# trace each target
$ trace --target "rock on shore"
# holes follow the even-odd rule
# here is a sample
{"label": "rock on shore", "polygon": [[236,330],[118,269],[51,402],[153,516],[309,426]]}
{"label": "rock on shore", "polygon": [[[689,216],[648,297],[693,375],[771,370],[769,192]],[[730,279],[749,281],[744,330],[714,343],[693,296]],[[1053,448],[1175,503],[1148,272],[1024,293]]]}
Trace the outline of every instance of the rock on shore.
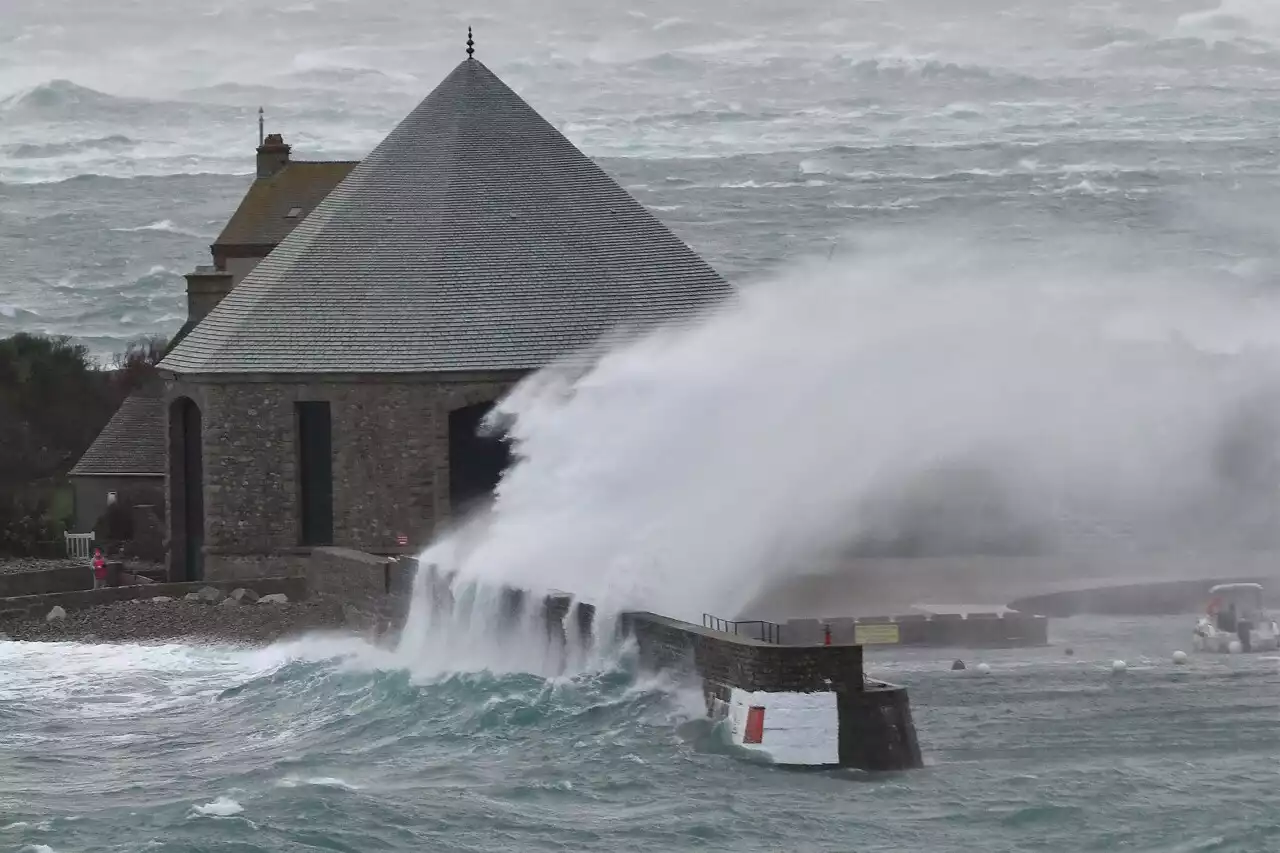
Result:
{"label": "rock on shore", "polygon": [[9,623],[0,627],[13,641],[57,641],[86,640],[104,642],[155,640],[195,640],[263,644],[309,631],[339,629],[345,624],[342,604],[335,602],[308,602],[268,605],[239,605],[219,606],[196,601],[177,600],[159,601],[143,599],[116,603],[68,613],[62,620],[46,621],[44,617]]}
{"label": "rock on shore", "polygon": [[0,558],[0,575],[69,568],[83,568],[87,573],[90,569],[88,560],[32,558]]}

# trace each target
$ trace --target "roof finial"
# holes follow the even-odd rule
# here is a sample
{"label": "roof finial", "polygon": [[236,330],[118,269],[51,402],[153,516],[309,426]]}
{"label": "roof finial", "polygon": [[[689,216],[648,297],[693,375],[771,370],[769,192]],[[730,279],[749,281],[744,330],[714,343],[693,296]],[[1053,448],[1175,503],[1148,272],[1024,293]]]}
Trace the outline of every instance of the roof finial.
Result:
{"label": "roof finial", "polygon": [[468,25],[468,35],[466,52],[469,58],[472,58],[474,53],[474,42],[472,36],[472,28]]}
{"label": "roof finial", "polygon": [[260,148],[264,144],[265,138],[264,109],[260,105],[258,112],[259,145]]}

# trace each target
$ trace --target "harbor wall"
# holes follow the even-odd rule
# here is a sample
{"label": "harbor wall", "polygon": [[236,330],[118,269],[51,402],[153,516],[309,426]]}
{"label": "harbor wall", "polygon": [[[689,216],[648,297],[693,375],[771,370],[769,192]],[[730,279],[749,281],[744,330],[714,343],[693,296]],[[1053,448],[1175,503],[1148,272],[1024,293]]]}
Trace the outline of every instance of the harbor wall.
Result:
{"label": "harbor wall", "polygon": [[[714,630],[651,613],[633,612],[622,615],[621,630],[635,638],[642,662],[651,667],[686,673],[701,678],[710,716],[727,722],[734,743],[748,750],[765,753],[776,763],[849,767],[872,771],[908,770],[923,764],[906,688],[867,679],[863,669],[863,647],[852,644],[801,646],[776,644]],[[759,721],[752,732],[752,714]]]}

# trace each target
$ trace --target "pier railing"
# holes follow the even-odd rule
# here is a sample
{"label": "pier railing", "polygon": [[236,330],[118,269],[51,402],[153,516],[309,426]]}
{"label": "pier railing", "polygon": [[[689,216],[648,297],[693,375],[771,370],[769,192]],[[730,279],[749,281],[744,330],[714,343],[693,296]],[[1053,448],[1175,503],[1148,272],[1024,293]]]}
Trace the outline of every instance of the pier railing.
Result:
{"label": "pier railing", "polygon": [[782,626],[763,620],[728,620],[705,613],[703,613],[703,627],[718,631],[747,637],[767,643],[780,644],[781,640]]}

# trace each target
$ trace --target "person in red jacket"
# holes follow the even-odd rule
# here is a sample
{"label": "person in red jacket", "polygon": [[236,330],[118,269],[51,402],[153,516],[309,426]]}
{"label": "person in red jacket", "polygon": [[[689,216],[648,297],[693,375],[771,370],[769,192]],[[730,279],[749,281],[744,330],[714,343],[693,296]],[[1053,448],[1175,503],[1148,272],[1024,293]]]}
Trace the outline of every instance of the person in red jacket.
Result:
{"label": "person in red jacket", "polygon": [[107,569],[105,559],[100,548],[95,548],[92,560],[92,568],[94,581],[93,588],[96,589],[105,588],[107,584]]}

